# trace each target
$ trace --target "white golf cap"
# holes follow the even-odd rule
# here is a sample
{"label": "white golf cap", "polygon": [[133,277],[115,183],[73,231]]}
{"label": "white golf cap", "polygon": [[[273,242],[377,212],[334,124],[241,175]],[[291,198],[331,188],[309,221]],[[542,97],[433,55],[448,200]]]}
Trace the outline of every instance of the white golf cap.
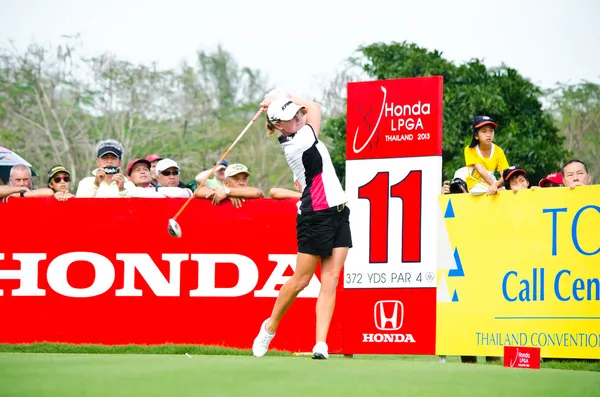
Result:
{"label": "white golf cap", "polygon": [[181,168],[177,164],[174,160],[166,158],[168,159],[163,159],[159,161],[156,165],[156,173],[157,175],[161,173],[161,172],[173,167],[179,169]]}
{"label": "white golf cap", "polygon": [[288,98],[279,98],[272,102],[269,106],[267,112],[267,117],[271,122],[286,121],[293,119],[297,112],[304,107],[296,104]]}

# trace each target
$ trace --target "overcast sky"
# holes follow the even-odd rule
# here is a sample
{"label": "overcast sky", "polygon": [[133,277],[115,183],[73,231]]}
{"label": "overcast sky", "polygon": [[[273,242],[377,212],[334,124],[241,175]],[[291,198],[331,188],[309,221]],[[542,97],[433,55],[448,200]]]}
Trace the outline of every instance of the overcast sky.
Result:
{"label": "overcast sky", "polygon": [[287,89],[298,95],[320,97],[324,86],[343,66],[343,62],[358,46],[375,42],[410,41],[427,48],[443,51],[445,58],[458,62],[480,57],[489,67],[505,63],[543,87],[553,86],[557,82],[578,82],[585,79],[600,83],[600,0],[521,0],[477,1],[460,0],[320,1],[250,0],[168,0],[0,0],[0,45],[4,46],[13,38],[20,49],[34,41],[40,43],[58,43],[62,34],[80,33],[84,51],[88,55],[109,51],[128,61],[147,63],[155,61],[164,68],[175,67],[182,59],[190,60],[197,49],[213,50],[220,44],[235,57],[239,65],[260,69],[268,76],[271,85]]}

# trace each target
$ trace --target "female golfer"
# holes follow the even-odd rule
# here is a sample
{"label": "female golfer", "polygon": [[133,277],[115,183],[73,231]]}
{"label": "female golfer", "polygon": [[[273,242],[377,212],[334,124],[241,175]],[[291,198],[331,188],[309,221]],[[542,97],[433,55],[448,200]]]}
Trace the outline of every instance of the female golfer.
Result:
{"label": "female golfer", "polygon": [[338,179],[326,147],[319,139],[321,116],[320,104],[292,97],[278,97],[268,94],[260,105],[267,108],[267,120],[266,124],[269,135],[280,132],[279,140],[288,163],[302,189],[302,193],[296,223],[298,247],[297,261],[294,275],[282,286],[270,317],[262,323],[259,333],[253,344],[253,354],[257,357],[264,356],[282,318],[296,297],[309,283],[316,270],[319,260],[321,261],[321,287],[316,306],[316,343],[313,349],[312,359],[328,359],[327,335],[334,308],[338,279],[349,249],[352,245],[349,223],[349,209],[345,206],[346,200],[345,193]]}

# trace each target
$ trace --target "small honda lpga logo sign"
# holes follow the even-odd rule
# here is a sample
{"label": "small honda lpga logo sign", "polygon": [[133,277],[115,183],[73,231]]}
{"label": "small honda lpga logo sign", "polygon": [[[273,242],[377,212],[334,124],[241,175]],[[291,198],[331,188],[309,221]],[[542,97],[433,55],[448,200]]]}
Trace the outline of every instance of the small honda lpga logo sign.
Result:
{"label": "small honda lpga logo sign", "polygon": [[392,331],[400,329],[403,323],[404,311],[402,302],[397,300],[382,300],[377,302],[374,307],[374,319],[377,329],[384,331]]}
{"label": "small honda lpga logo sign", "polygon": [[514,368],[523,368],[540,369],[540,347],[509,346],[504,346],[504,366]]}

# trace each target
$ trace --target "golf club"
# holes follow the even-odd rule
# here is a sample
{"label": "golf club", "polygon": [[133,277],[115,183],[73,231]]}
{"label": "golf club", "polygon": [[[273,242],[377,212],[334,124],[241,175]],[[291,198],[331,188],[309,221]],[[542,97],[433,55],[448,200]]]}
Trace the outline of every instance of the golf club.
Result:
{"label": "golf club", "polygon": [[[214,166],[210,172],[206,177],[196,189],[195,192],[199,189],[204,186],[205,182],[211,177],[216,169],[220,164],[226,157],[251,126],[256,120],[267,108],[261,108],[253,117],[229,148],[223,155],[218,162],[216,162]],[[170,235],[177,238],[181,238],[182,234],[181,228],[176,220],[194,197],[195,191],[190,198],[189,197],[172,219],[169,219],[168,224],[168,231]]]}

